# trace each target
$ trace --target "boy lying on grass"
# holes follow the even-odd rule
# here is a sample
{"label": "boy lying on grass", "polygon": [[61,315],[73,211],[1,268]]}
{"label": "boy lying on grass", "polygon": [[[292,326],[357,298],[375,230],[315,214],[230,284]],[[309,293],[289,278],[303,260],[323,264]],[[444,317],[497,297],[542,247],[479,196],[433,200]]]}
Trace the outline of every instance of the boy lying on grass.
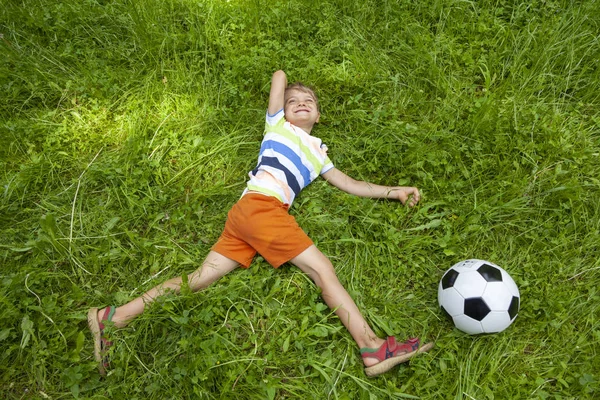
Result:
{"label": "boy lying on grass", "polygon": [[[248,268],[257,252],[275,269],[289,261],[309,276],[322,291],[322,297],[329,307],[334,310],[359,347],[367,376],[376,376],[409,359],[418,353],[429,350],[433,343],[422,345],[419,339],[413,338],[400,343],[394,337],[378,338],[362,315],[355,303],[341,284],[329,259],[321,253],[288,212],[296,195],[320,174],[331,184],[345,192],[362,197],[396,199],[412,207],[419,201],[420,195],[416,187],[387,187],[354,180],[334,167],[327,154],[327,149],[321,140],[309,134],[320,117],[317,98],[312,90],[301,84],[288,85],[284,71],[276,71],[272,78],[264,138],[262,142],[256,168],[248,174],[250,178],[240,200],[231,208],[222,234],[207,256],[201,267],[188,275],[188,284],[191,290],[196,291],[204,288],[238,267]],[[99,364],[100,373],[104,375],[107,365],[107,350],[111,344],[103,335],[104,324],[109,320],[117,327],[124,327],[143,312],[146,306],[156,298],[168,291],[180,292],[182,277],[175,277],[153,288],[139,297],[120,307],[111,306],[101,309],[93,308],[88,311],[88,323],[95,341],[95,357]]]}

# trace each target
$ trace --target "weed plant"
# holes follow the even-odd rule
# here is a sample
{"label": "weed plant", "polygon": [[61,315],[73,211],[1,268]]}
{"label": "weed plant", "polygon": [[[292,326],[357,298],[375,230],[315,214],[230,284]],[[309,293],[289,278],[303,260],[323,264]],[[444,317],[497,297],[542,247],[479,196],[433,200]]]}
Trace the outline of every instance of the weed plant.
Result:
{"label": "weed plant", "polygon": [[[590,399],[600,397],[600,171],[600,6],[597,1],[480,1],[426,0],[416,2],[323,0],[302,2],[186,0],[4,0],[0,12],[0,260],[0,392],[2,398],[253,399],[383,399],[387,398],[458,399]],[[291,211],[319,248],[333,260],[340,278],[379,335],[419,336],[437,343],[435,350],[376,379],[367,379],[352,339],[321,299],[313,283],[291,265],[274,271],[259,256],[250,270],[234,272],[203,292],[163,297],[128,328],[108,330],[114,343],[111,371],[104,380],[98,375],[85,319],[88,307],[124,303],[166,279],[195,270],[221,232],[229,208],[239,198],[249,171],[254,167],[261,138],[271,73],[282,67],[290,78],[316,86],[324,117],[314,133],[324,140],[337,167],[357,178],[389,185],[408,184],[420,187],[424,200],[413,210],[395,202],[353,198],[318,180],[300,195]],[[437,285],[445,269],[466,258],[488,259],[506,268],[520,287],[522,303],[517,321],[504,333],[473,337],[456,331],[437,309]]]}

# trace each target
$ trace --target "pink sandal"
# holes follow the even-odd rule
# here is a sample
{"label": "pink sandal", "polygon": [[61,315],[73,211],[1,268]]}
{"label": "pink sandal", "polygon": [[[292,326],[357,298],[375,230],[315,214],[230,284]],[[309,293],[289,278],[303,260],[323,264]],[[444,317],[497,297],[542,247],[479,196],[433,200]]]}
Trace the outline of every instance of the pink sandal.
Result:
{"label": "pink sandal", "polygon": [[388,371],[394,366],[407,361],[414,356],[419,353],[425,352],[429,350],[433,347],[434,343],[428,343],[421,346],[419,338],[413,338],[409,339],[403,343],[397,344],[395,336],[389,336],[383,344],[378,349],[364,348],[360,350],[362,358],[377,358],[380,362],[372,366],[364,368],[367,376],[372,377],[376,376]]}
{"label": "pink sandal", "polygon": [[[104,334],[105,325],[101,322],[99,322],[97,317],[98,313],[98,308],[91,308],[88,312],[87,321],[88,319],[88,325],[93,337],[94,343],[94,353],[95,359],[98,363],[99,372],[102,376],[106,374],[106,370],[109,366],[108,351],[113,342],[108,341]],[[116,309],[114,306],[110,306],[103,309],[105,310],[103,316],[101,317],[101,321],[111,321]]]}

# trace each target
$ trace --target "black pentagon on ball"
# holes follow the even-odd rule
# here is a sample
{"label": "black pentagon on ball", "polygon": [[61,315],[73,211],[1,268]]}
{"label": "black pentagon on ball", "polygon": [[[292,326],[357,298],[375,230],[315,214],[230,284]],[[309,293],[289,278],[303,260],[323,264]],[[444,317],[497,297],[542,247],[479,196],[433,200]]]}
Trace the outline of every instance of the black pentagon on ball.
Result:
{"label": "black pentagon on ball", "polygon": [[464,307],[464,314],[478,321],[482,321],[487,315],[491,310],[482,298],[477,297],[475,298],[470,298],[465,300]]}
{"label": "black pentagon on ball", "polygon": [[502,280],[502,275],[501,271],[497,268],[491,265],[487,264],[484,264],[477,269],[477,270],[480,275],[488,282],[501,282]]}
{"label": "black pentagon on ball", "polygon": [[513,296],[508,311],[511,320],[515,318],[517,316],[519,309],[519,305],[520,301],[519,297],[515,296]]}
{"label": "black pentagon on ball", "polygon": [[449,269],[443,277],[441,281],[443,290],[448,288],[453,287],[454,284],[459,274],[456,270],[452,269]]}

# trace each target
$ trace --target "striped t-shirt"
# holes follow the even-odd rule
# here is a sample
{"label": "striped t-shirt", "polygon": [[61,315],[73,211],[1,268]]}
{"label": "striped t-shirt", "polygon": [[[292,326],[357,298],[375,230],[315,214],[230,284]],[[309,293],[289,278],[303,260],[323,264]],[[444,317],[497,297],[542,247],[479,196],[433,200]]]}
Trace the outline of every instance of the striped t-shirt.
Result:
{"label": "striped t-shirt", "polygon": [[334,167],[327,154],[327,148],[320,139],[310,135],[302,129],[286,121],[283,109],[271,117],[267,112],[264,137],[261,146],[256,168],[250,172],[246,191],[253,191],[276,197],[285,204],[291,205],[298,193],[319,175],[325,173]]}

